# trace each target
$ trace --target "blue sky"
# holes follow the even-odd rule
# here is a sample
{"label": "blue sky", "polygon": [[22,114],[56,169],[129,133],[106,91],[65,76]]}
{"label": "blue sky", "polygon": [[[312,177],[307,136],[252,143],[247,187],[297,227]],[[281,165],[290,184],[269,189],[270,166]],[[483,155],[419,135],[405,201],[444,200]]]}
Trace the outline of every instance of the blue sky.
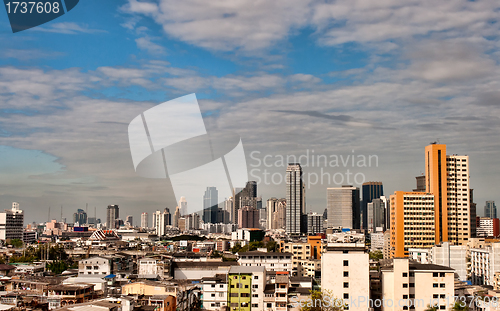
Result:
{"label": "blue sky", "polygon": [[[436,139],[448,146],[449,154],[468,154],[471,161],[471,182],[480,215],[486,200],[499,200],[496,190],[500,175],[499,106],[499,19],[500,5],[497,1],[391,1],[300,1],[288,0],[268,2],[244,1],[104,1],[84,0],[62,17],[32,29],[12,34],[5,10],[0,10],[0,115],[0,208],[9,208],[12,201],[18,201],[28,213],[27,221],[46,219],[48,207],[63,206],[68,220],[76,209],[88,205],[97,207],[99,217],[104,218],[107,204],[120,204],[123,218],[130,213],[138,220],[140,212],[175,207],[175,198],[168,183],[141,178],[133,170],[127,138],[127,125],[136,115],[155,105],[186,94],[196,93],[208,129],[234,132],[241,136],[247,157],[254,151],[273,156],[300,155],[312,150],[317,154],[334,155],[378,155],[379,166],[353,168],[368,180],[382,180],[387,195],[396,190],[411,190],[424,165],[423,147]],[[307,191],[308,210],[321,212],[326,205],[326,188],[337,184],[312,185]],[[284,197],[284,186],[261,183],[258,191],[265,201],[271,196]],[[284,173],[284,167],[273,167],[268,173]],[[319,173],[321,168],[308,168],[306,172]],[[333,170],[329,172],[345,172],[345,168]]]}

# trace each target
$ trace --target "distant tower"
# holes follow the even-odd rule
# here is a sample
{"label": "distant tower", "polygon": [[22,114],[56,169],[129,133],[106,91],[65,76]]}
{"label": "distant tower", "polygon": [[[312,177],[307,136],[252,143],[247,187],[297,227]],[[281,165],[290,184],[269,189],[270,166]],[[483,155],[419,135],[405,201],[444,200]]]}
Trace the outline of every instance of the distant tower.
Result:
{"label": "distant tower", "polygon": [[203,199],[203,221],[206,223],[216,223],[217,221],[218,199],[218,192],[216,188],[217,187],[207,187]]}
{"label": "distant tower", "polygon": [[126,218],[126,224],[127,222],[129,226],[133,226],[133,217],[132,215],[128,215]]}
{"label": "distant tower", "polygon": [[179,201],[180,213],[181,216],[184,216],[188,214],[187,203],[186,198],[183,196],[182,196]]}
{"label": "distant tower", "polygon": [[497,218],[497,209],[495,203],[495,201],[486,201],[485,210],[485,217],[493,218]]}
{"label": "distant tower", "polygon": [[144,212],[141,215],[141,228],[149,228],[148,223],[148,213]]}
{"label": "distant tower", "polygon": [[286,172],[286,199],[287,203],[286,210],[286,232],[290,234],[295,234],[306,233],[307,229],[307,219],[305,216],[305,187],[302,178],[302,169],[299,163],[289,163]]}
{"label": "distant tower", "polygon": [[369,224],[368,221],[368,203],[372,203],[373,199],[377,199],[384,195],[383,192],[383,187],[382,182],[366,182],[362,184],[362,199],[361,203],[362,225],[362,229],[368,229]]}
{"label": "distant tower", "polygon": [[107,222],[106,224],[108,229],[113,229],[117,227],[116,224],[116,219],[120,218],[119,217],[119,209],[118,205],[108,205],[107,210]]}

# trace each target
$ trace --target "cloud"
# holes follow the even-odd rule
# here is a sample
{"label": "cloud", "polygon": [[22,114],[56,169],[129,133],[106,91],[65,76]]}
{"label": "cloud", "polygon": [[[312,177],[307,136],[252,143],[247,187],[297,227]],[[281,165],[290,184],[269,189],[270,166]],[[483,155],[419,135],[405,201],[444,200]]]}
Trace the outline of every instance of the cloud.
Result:
{"label": "cloud", "polygon": [[227,51],[238,49],[245,51],[251,51],[266,48],[288,36],[293,30],[306,24],[310,1],[285,0],[269,1],[254,1],[248,0],[227,2],[220,0],[213,1],[193,0],[179,2],[172,0],[162,0],[158,4],[149,2],[140,2],[136,0],[130,0],[121,10],[130,13],[150,17],[160,24],[167,35],[189,43],[209,49]]}
{"label": "cloud", "polygon": [[61,52],[52,51],[48,52],[37,49],[10,49],[6,48],[1,50],[0,51],[0,58],[11,58],[20,60],[24,61],[38,59],[48,59],[61,57],[65,54]]}
{"label": "cloud", "polygon": [[102,33],[107,31],[96,29],[92,29],[88,27],[88,25],[83,24],[79,24],[72,22],[64,22],[60,23],[56,23],[52,24],[46,27],[40,27],[34,28],[38,31],[57,33],[66,34],[90,33],[88,34],[96,33]]}
{"label": "cloud", "polygon": [[162,46],[153,42],[151,38],[147,37],[143,37],[135,39],[135,41],[139,49],[145,50],[152,54],[164,54],[166,49]]}

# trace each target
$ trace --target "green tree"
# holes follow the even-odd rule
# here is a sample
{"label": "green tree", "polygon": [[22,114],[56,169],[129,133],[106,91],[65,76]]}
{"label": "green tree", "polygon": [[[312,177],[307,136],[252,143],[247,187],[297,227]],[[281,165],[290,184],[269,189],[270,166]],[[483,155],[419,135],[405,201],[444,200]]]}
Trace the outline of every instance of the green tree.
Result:
{"label": "green tree", "polygon": [[47,269],[56,274],[59,274],[68,269],[69,267],[67,263],[63,261],[55,261],[47,265]]}
{"label": "green tree", "polygon": [[242,248],[240,243],[236,243],[232,248],[231,250],[233,254],[236,253],[240,252]]}
{"label": "green tree", "polygon": [[378,261],[382,259],[383,259],[383,255],[382,251],[378,250],[374,251],[369,253],[369,257],[371,260],[375,260]]}
{"label": "green tree", "polygon": [[8,244],[12,245],[14,248],[20,248],[24,245],[23,244],[22,240],[18,239],[11,239],[13,240],[8,240],[7,243]]}
{"label": "green tree", "polygon": [[435,305],[433,306],[428,305],[426,309],[424,310],[427,311],[436,311],[438,310],[438,306]]}
{"label": "green tree", "polygon": [[339,311],[344,310],[344,303],[342,299],[334,298],[332,291],[323,291],[313,290],[308,298],[304,301],[296,302],[300,304],[300,311]]}
{"label": "green tree", "polygon": [[267,241],[266,247],[269,253],[270,252],[276,252],[278,249],[278,243],[275,242],[277,241],[272,240],[268,242]]}
{"label": "green tree", "polygon": [[469,309],[469,308],[466,302],[464,302],[457,300],[452,308],[453,311],[468,311]]}

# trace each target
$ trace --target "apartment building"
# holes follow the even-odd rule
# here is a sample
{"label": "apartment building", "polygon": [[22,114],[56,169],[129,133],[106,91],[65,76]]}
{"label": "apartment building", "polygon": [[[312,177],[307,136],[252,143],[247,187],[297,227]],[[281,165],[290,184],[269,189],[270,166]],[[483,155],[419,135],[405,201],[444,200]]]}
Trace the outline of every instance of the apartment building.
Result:
{"label": "apartment building", "polygon": [[381,267],[382,293],[385,303],[380,303],[374,302],[374,307],[381,307],[382,311],[410,310],[419,311],[423,311],[427,310],[429,306],[437,306],[437,310],[451,310],[454,303],[454,273],[453,269],[443,266],[431,264],[423,264],[410,261],[408,258],[394,258],[388,265]]}
{"label": "apartment building", "polygon": [[98,275],[100,276],[104,276],[108,275],[112,273],[112,262],[110,258],[101,257],[97,256],[98,257],[94,257],[80,260],[79,263],[79,276],[94,276]]}
{"label": "apartment building", "polygon": [[240,266],[245,267],[264,267],[268,271],[288,271],[291,275],[293,268],[292,260],[293,258],[293,254],[288,252],[269,252],[251,251],[249,252],[242,252],[237,254],[238,258],[238,262]]}
{"label": "apartment building", "polygon": [[491,246],[486,246],[482,248],[470,248],[470,269],[469,276],[472,284],[477,285],[494,285],[494,278],[495,272],[500,271],[500,243],[491,243]]}
{"label": "apartment building", "polygon": [[219,310],[227,305],[228,297],[227,295],[228,291],[228,279],[227,281],[228,274],[220,274],[213,277],[206,277],[202,278],[201,282],[202,286],[202,309],[207,310]]}
{"label": "apartment building", "polygon": [[231,310],[238,310],[245,311],[264,310],[264,292],[266,281],[266,269],[262,266],[232,266],[228,274],[228,304]]}
{"label": "apartment building", "polygon": [[364,243],[328,243],[321,259],[321,269],[322,289],[339,296],[329,298],[342,299],[350,311],[366,311],[369,307],[368,303],[370,296],[369,263],[369,255]]}

